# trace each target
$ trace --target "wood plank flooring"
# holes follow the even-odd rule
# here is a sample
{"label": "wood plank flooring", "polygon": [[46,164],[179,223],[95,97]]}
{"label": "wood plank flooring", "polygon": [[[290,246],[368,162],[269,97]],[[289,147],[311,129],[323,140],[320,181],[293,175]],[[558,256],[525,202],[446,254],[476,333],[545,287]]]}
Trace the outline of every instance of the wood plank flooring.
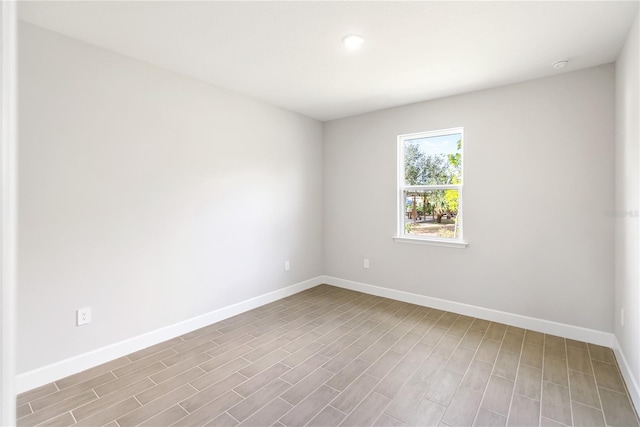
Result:
{"label": "wood plank flooring", "polygon": [[594,345],[329,286],[322,285],[27,392],[17,397],[18,426],[97,426],[120,427],[140,425],[149,426],[412,426],[636,426],[640,425],[611,349]]}

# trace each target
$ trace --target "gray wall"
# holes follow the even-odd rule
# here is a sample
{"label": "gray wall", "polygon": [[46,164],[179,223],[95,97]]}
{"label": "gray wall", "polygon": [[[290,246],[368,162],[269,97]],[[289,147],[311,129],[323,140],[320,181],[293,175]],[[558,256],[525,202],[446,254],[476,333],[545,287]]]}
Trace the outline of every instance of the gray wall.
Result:
{"label": "gray wall", "polygon": [[[614,218],[616,242],[615,249],[615,333],[623,352],[637,383],[640,383],[640,250],[639,217],[627,215],[629,211],[638,212],[640,191],[640,165],[639,144],[640,138],[639,77],[640,73],[639,58],[640,45],[639,20],[638,15],[616,65],[616,162],[616,211],[620,214]],[[623,328],[620,320],[622,307],[625,312],[625,324]]]}
{"label": "gray wall", "polygon": [[[61,35],[21,22],[19,37],[19,133],[19,262],[17,372],[22,373],[314,277],[322,273],[322,123],[261,103]],[[93,324],[75,327],[75,309],[85,306],[93,307]],[[283,272],[284,260],[291,260],[291,272]]]}
{"label": "gray wall", "polygon": [[[574,72],[565,72],[553,77],[327,122],[324,127],[325,274],[403,291],[609,332],[613,332],[613,221],[603,214],[614,202],[614,66],[610,64]],[[396,229],[396,135],[462,126],[465,132],[464,211],[466,250],[393,242]],[[364,257],[371,259],[371,269],[363,269]]]}

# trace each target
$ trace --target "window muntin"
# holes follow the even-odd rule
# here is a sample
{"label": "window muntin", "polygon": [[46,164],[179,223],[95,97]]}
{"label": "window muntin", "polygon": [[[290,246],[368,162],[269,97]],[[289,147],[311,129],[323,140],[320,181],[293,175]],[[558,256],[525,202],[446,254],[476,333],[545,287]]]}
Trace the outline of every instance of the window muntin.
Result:
{"label": "window muntin", "polygon": [[462,198],[463,176],[463,128],[450,129],[398,136],[398,181],[399,185],[398,204],[398,237],[429,241],[432,240],[439,241],[462,242]]}

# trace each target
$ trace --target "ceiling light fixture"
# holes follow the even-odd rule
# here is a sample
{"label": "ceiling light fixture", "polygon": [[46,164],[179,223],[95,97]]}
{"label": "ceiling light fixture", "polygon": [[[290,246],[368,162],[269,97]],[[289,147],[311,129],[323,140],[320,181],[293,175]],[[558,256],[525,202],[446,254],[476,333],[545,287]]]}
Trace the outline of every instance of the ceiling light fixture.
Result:
{"label": "ceiling light fixture", "polygon": [[342,38],[342,42],[345,47],[350,50],[354,50],[356,49],[364,43],[364,39],[362,36],[355,34],[351,34],[347,35]]}
{"label": "ceiling light fixture", "polygon": [[566,59],[562,59],[564,60],[559,60],[553,63],[552,66],[555,69],[561,69],[565,67],[568,63],[569,61]]}

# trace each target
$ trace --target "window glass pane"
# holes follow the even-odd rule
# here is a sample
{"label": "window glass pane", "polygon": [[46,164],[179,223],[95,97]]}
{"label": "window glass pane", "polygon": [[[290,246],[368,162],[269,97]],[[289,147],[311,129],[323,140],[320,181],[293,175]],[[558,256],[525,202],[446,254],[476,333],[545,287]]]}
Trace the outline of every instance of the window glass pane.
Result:
{"label": "window glass pane", "polygon": [[456,134],[408,139],[404,139],[405,181],[405,185],[429,185],[462,184],[462,134]]}
{"label": "window glass pane", "polygon": [[462,234],[462,217],[459,213],[459,190],[427,190],[425,191],[405,191],[404,196],[404,217],[403,222],[405,235],[460,239]]}

